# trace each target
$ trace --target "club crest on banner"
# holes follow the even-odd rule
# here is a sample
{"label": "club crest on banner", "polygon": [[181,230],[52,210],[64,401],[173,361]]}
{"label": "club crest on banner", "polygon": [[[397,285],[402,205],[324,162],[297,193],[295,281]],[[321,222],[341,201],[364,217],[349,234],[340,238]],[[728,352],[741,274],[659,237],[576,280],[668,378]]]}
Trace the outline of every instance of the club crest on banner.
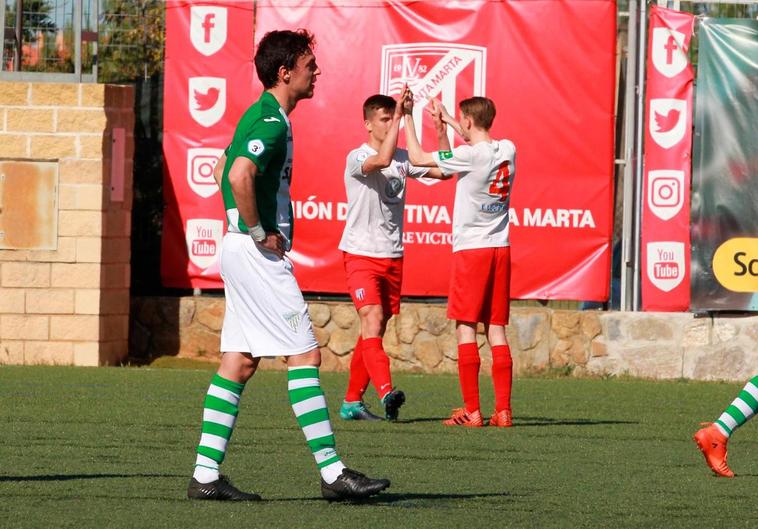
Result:
{"label": "club crest on banner", "polygon": [[213,173],[215,167],[218,161],[223,154],[223,149],[211,148],[189,148],[187,151],[187,180],[190,187],[196,194],[204,198],[207,198],[215,194],[218,190],[218,186],[214,178]]}
{"label": "club crest on banner", "polygon": [[197,51],[206,56],[212,55],[220,50],[224,45],[227,39],[227,8],[216,6],[192,6],[190,12],[190,40]]}
{"label": "club crest on banner", "polygon": [[647,244],[647,252],[646,256],[647,264],[646,268],[648,277],[652,284],[664,292],[669,292],[678,286],[683,280],[685,273],[685,266],[684,243],[680,242],[671,241],[669,242],[655,242]]}
{"label": "club crest on banner", "polygon": [[222,220],[210,219],[188,219],[186,226],[186,239],[189,258],[192,263],[199,268],[206,269],[215,264],[218,258],[223,234],[224,223]]}
{"label": "club crest on banner", "polygon": [[226,107],[226,79],[213,77],[193,77],[189,79],[189,96],[188,103],[190,114],[196,122],[205,127],[210,127],[220,121],[224,114]]}
{"label": "club crest on banner", "polygon": [[[470,92],[464,96],[485,96],[486,70],[486,48],[478,46],[432,42],[422,43],[383,45],[382,50],[382,61],[380,87],[380,93],[392,96],[399,95],[404,84],[408,84],[415,97],[413,116],[416,124],[418,138],[422,137],[424,111],[428,99],[437,97],[451,113],[455,112],[458,91],[463,81],[463,74],[471,71],[471,76],[466,75],[466,81],[471,83]],[[427,185],[434,185],[441,180],[421,178],[417,180]],[[453,139],[453,132],[450,127],[448,134],[452,145]]]}
{"label": "club crest on banner", "polygon": [[650,209],[656,216],[665,221],[674,217],[682,208],[684,201],[684,171],[676,170],[657,170],[648,172],[648,186],[647,193],[648,205]]}
{"label": "club crest on banner", "polygon": [[660,146],[664,148],[669,148],[675,145],[683,139],[686,131],[686,125],[687,101],[683,99],[675,99],[663,98],[661,99],[651,99],[649,111],[649,129],[652,139]]}

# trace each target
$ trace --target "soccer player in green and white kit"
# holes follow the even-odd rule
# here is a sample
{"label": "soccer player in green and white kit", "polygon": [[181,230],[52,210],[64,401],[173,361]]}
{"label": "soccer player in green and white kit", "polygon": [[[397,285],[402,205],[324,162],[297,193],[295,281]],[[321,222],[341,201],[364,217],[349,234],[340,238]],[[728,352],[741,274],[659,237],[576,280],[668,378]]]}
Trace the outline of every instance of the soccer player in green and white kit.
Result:
{"label": "soccer player in green and white kit", "polygon": [[715,422],[701,429],[694,434],[694,439],[704,456],[707,464],[716,475],[731,478],[735,475],[727,465],[727,443],[733,432],[758,413],[758,374],[749,381],[727,409],[723,412]]}
{"label": "soccer player in green and white kit", "polygon": [[300,100],[312,97],[319,70],[312,50],[313,36],[305,30],[268,32],[260,42],[255,57],[256,72],[265,89],[259,100],[248,109],[240,120],[225,158],[221,186],[228,222],[228,231],[223,240],[221,256],[221,272],[225,287],[226,309],[221,338],[222,363],[212,380],[205,399],[202,428],[194,473],[188,488],[188,498],[245,501],[259,500],[260,496],[238,490],[219,471],[236,419],[243,389],[256,370],[261,356],[285,356],[288,364],[288,389],[291,405],[321,474],[321,494],[328,499],[363,498],[376,494],[390,485],[389,480],[371,478],[345,467],[335,449],[335,441],[319,376],[320,355],[305,302],[292,272],[292,264],[284,253],[291,248],[292,218],[289,188],[293,156],[292,135],[288,115]]}

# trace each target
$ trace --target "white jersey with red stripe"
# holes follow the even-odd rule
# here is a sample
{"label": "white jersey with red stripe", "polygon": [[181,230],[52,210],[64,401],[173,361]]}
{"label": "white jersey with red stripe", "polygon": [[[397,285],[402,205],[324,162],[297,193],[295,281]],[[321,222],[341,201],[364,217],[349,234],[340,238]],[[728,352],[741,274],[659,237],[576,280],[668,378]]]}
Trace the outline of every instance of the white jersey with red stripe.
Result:
{"label": "white jersey with red stripe", "polygon": [[440,151],[432,153],[434,160],[443,173],[447,175],[458,173],[453,216],[453,252],[468,249],[509,246],[509,210],[510,196],[515,173],[515,146],[509,139],[458,146],[451,151]]}
{"label": "white jersey with red stripe", "polygon": [[381,258],[394,258],[403,256],[403,244],[402,240],[405,200],[406,177],[417,178],[425,175],[430,169],[411,165],[406,150],[396,148],[390,167],[364,174],[362,168],[363,162],[370,156],[378,153],[366,143],[348,154],[344,176],[348,205],[346,223],[339,246],[340,250],[356,255]]}

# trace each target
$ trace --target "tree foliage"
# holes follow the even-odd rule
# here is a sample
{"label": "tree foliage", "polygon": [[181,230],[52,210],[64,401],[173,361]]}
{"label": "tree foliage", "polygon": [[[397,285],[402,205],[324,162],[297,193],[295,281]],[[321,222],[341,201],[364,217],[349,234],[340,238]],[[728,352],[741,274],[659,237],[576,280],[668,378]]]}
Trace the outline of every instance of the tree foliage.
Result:
{"label": "tree foliage", "polygon": [[102,82],[130,81],[139,78],[147,78],[161,71],[163,67],[164,27],[164,3],[157,0],[105,0],[100,16],[99,33],[99,64],[98,79]]}
{"label": "tree foliage", "polygon": [[[25,0],[23,4],[22,11],[23,40],[26,42],[34,40],[38,31],[55,31],[57,27],[54,20],[51,17],[52,6],[48,0]],[[15,28],[16,18],[16,3],[14,2],[8,6],[5,15],[5,26],[9,28]]]}

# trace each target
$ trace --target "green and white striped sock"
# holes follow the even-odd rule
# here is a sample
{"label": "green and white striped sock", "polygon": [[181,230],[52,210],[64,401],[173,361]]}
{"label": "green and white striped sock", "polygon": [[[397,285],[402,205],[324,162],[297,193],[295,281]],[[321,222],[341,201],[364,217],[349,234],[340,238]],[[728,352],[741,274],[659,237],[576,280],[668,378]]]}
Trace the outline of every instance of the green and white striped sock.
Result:
{"label": "green and white striped sock", "polygon": [[742,425],[755,415],[758,411],[758,376],[754,376],[746,385],[730,406],[726,409],[715,423],[717,427],[726,437],[730,437],[734,430]]}
{"label": "green and white striped sock", "polygon": [[224,460],[227,444],[231,436],[239,410],[239,403],[244,384],[232,381],[215,374],[212,380],[205,398],[201,438],[197,450],[197,455],[193,477],[201,483],[208,483],[219,479],[219,466]]}
{"label": "green and white striped sock", "polygon": [[340,475],[345,466],[341,461],[335,449],[335,439],[330,421],[324,394],[320,386],[319,372],[318,367],[310,366],[288,368],[288,393],[293,410],[322,476],[325,481],[331,485]]}

